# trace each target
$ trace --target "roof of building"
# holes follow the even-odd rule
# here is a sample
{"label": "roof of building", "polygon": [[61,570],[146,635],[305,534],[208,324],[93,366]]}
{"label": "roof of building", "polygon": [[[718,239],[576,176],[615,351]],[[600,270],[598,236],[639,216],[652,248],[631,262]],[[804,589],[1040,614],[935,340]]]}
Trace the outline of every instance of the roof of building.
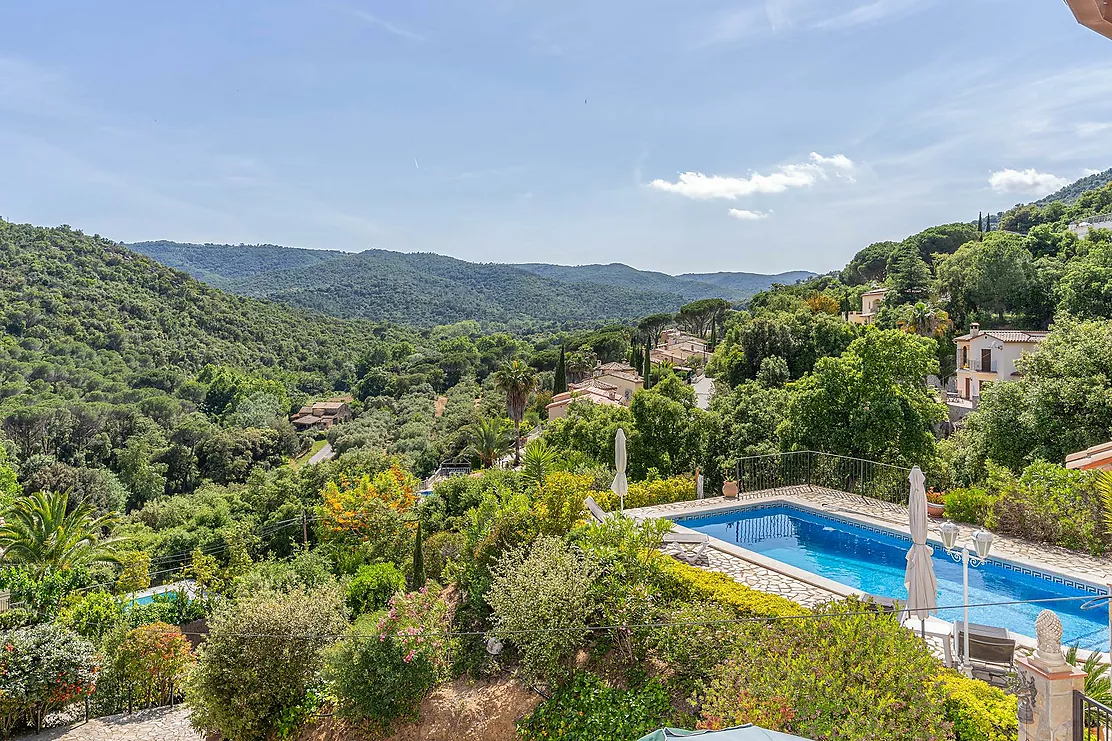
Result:
{"label": "roof of building", "polygon": [[308,415],[298,415],[291,420],[293,424],[300,424],[309,425],[316,424],[324,420],[323,417],[310,414]]}
{"label": "roof of building", "polygon": [[631,368],[627,371],[621,370],[613,370],[603,371],[599,377],[613,377],[625,380],[634,383],[643,382],[643,377]]}
{"label": "roof of building", "polygon": [[596,369],[596,371],[608,372],[609,371],[617,371],[636,372],[635,368],[627,363],[623,362],[609,362],[611,363],[600,364]]}
{"label": "roof of building", "polygon": [[346,406],[346,402],[338,401],[329,401],[325,402],[317,402],[313,404],[313,409],[317,410],[321,409],[326,410],[337,410],[342,407]]}
{"label": "roof of building", "polygon": [[862,296],[868,295],[883,294],[887,292],[887,288],[881,287],[876,287],[862,293]]}
{"label": "roof of building", "polygon": [[1088,469],[1112,464],[1112,440],[1089,448],[1085,450],[1066,455],[1066,469]]}
{"label": "roof of building", "polygon": [[1104,36],[1112,39],[1112,7],[1100,0],[1066,0],[1066,3],[1070,8],[1079,23]]}
{"label": "roof of building", "polygon": [[552,402],[546,406],[546,410],[567,405],[574,401],[580,400],[598,404],[618,406],[622,406],[622,398],[614,391],[610,391],[592,386],[588,386],[581,388],[572,386],[569,391],[554,396]]}
{"label": "roof of building", "polygon": [[983,335],[990,336],[1003,342],[1028,343],[1038,342],[1044,339],[1049,333],[1045,331],[1007,330],[990,329],[981,331],[976,335],[966,334],[961,336],[955,337],[955,341],[967,341]]}
{"label": "roof of building", "polygon": [[569,384],[569,390],[585,390],[591,388],[607,391],[617,391],[619,387],[596,377],[587,379],[581,382]]}

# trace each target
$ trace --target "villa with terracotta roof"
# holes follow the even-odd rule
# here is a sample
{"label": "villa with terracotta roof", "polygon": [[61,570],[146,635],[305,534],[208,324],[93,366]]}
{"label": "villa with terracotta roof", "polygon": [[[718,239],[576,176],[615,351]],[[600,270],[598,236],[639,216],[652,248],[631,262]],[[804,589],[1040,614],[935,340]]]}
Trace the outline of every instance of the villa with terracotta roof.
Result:
{"label": "villa with terracotta roof", "polygon": [[622,362],[614,362],[599,365],[594,369],[592,377],[581,382],[569,384],[567,392],[555,395],[546,408],[549,419],[566,417],[568,406],[574,401],[585,401],[598,404],[618,406],[629,406],[635,392],[644,388],[644,380],[634,367]]}
{"label": "villa with terracotta roof", "polygon": [[875,287],[863,293],[861,297],[862,305],[862,312],[849,312],[845,318],[851,323],[864,325],[871,324],[874,320],[886,293],[887,289],[882,287]]}
{"label": "villa with terracotta roof", "polygon": [[968,334],[955,337],[957,368],[956,379],[958,395],[966,401],[979,400],[983,385],[996,381],[1009,380],[1020,376],[1015,362],[1023,355],[1034,350],[1048,335],[1045,331],[981,329],[978,323],[971,323]]}
{"label": "villa with terracotta roof", "polygon": [[291,416],[290,420],[294,427],[299,430],[317,429],[322,430],[330,429],[334,425],[352,419],[353,413],[347,402],[350,397],[317,402],[304,406]]}
{"label": "villa with terracotta roof", "polygon": [[660,340],[656,347],[650,351],[650,361],[657,364],[666,363],[673,365],[689,365],[693,358],[705,363],[709,358],[711,354],[708,349],[708,343],[703,339],[678,329],[668,329],[662,332]]}

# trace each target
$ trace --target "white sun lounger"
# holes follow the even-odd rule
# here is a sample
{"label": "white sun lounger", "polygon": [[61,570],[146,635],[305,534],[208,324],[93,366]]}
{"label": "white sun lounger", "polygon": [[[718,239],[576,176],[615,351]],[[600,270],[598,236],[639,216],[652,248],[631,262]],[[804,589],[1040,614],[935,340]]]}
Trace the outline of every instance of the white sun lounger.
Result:
{"label": "white sun lounger", "polygon": [[690,552],[693,546],[695,555],[699,558],[705,558],[709,540],[708,536],[702,533],[694,532],[671,532],[663,535],[662,542],[665,544],[675,544],[685,551]]}
{"label": "white sun lounger", "polygon": [[612,516],[612,513],[608,513],[602,510],[595,500],[589,496],[585,498],[584,503],[586,507],[596,521],[600,523]]}

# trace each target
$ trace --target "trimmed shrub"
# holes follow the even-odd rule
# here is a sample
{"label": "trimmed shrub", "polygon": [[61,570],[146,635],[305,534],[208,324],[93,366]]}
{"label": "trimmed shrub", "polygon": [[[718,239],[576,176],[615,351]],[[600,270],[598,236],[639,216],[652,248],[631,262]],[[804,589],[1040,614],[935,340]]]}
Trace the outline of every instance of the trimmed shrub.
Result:
{"label": "trimmed shrub", "polygon": [[519,737],[524,741],[539,741],[558,738],[564,741],[597,741],[601,739],[636,739],[666,725],[679,724],[666,689],[658,680],[651,679],[641,687],[625,690],[611,688],[600,678],[590,673],[578,672],[571,681],[538,707],[518,724]]}
{"label": "trimmed shrub", "polygon": [[735,618],[737,613],[722,604],[708,601],[678,605],[667,614],[665,622],[675,626],[653,631],[653,646],[656,656],[666,664],[673,673],[678,684],[686,686],[706,677],[712,669],[727,658],[744,633],[742,625],[725,622]]}
{"label": "trimmed shrub", "polygon": [[547,475],[543,484],[532,492],[533,506],[537,516],[538,525],[542,534],[561,536],[569,532],[572,528],[583,516],[585,498],[592,494],[590,477],[556,470]]}
{"label": "trimmed shrub", "polygon": [[944,707],[945,718],[953,724],[955,741],[1011,741],[1018,734],[1017,711],[1017,698],[984,682],[967,678],[954,671],[946,670],[940,674],[939,678],[946,696]]}
{"label": "trimmed shrub", "polygon": [[75,633],[58,625],[46,623],[0,633],[0,736],[7,737],[15,730],[27,727],[40,727],[47,715],[93,693],[99,668],[93,647],[89,642]]}
{"label": "trimmed shrub", "polygon": [[[692,500],[696,498],[696,485],[694,480],[688,477],[679,476],[651,481],[633,482],[629,484],[627,496],[625,498],[625,507],[629,509]],[[618,496],[608,488],[603,491],[596,492],[593,496],[602,508],[607,511],[618,510],[620,502]]]}
{"label": "trimmed shrub", "polygon": [[715,669],[699,696],[702,728],[723,728],[748,722],[811,739],[918,741],[941,741],[950,738],[950,725],[944,717],[945,692],[937,678],[939,666],[926,644],[900,624],[895,616],[867,612],[862,600],[850,599],[823,605],[816,612],[834,616],[786,621],[774,626],[751,626],[749,639],[740,641],[731,657]]}
{"label": "trimmed shrub", "polygon": [[809,614],[809,610],[785,598],[749,588],[720,573],[708,571],[682,563],[668,557],[653,554],[652,557],[660,559],[660,568],[665,577],[665,597],[687,601],[707,600],[729,607],[740,616],[759,616],[776,617]]}
{"label": "trimmed shrub", "polygon": [[944,496],[945,510],[945,515],[948,519],[983,526],[991,515],[996,498],[983,488],[971,487],[953,489]]}
{"label": "trimmed shrub", "polygon": [[229,741],[250,741],[264,737],[284,710],[300,703],[321,667],[321,651],[347,629],[341,599],[334,589],[326,588],[312,591],[294,590],[288,593],[265,593],[219,608],[210,620],[210,633],[199,649],[199,659],[187,683],[186,701],[191,709],[191,722],[199,731],[220,733]]}
{"label": "trimmed shrub", "polygon": [[124,621],[124,609],[118,598],[104,591],[93,591],[86,594],[62,609],[56,620],[58,624],[71,630],[96,644],[100,643],[106,634]]}
{"label": "trimmed shrub", "polygon": [[436,586],[407,594],[397,594],[390,598],[388,613],[364,617],[357,621],[348,638],[337,643],[327,652],[324,675],[337,697],[337,713],[344,718],[367,721],[377,729],[385,731],[395,720],[414,716],[421,701],[437,682],[448,677],[452,644],[443,634],[451,625],[452,609]]}
{"label": "trimmed shrub", "polygon": [[1067,469],[1062,466],[1037,460],[1027,467],[1018,479],[1010,475],[994,477],[1000,480],[1000,490],[993,509],[994,521],[989,525],[1001,532],[1099,555],[1108,551],[1112,538],[1104,527],[1104,512],[1094,473]]}
{"label": "trimmed shrub", "polygon": [[138,702],[150,705],[165,705],[182,690],[185,678],[195,659],[189,642],[178,627],[159,622],[130,630],[115,649],[112,664],[120,683]]}
{"label": "trimmed shrub", "polygon": [[486,598],[492,609],[493,633],[515,645],[521,654],[523,674],[530,679],[554,680],[563,675],[563,662],[580,646],[587,634],[586,625],[593,611],[592,587],[600,571],[594,560],[579,555],[559,538],[541,536],[529,547],[514,548],[501,558],[493,571],[493,582]]}
{"label": "trimmed shrub", "polygon": [[393,563],[381,563],[362,566],[348,584],[346,590],[347,604],[355,615],[381,610],[396,593],[405,591],[406,586],[405,577]]}

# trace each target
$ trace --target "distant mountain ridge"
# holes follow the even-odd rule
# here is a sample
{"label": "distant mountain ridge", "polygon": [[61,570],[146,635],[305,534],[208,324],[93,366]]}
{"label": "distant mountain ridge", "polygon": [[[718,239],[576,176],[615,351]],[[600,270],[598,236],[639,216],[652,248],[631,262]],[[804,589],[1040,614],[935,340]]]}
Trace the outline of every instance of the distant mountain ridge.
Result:
{"label": "distant mountain ridge", "polygon": [[676,311],[688,301],[715,296],[739,303],[776,283],[789,283],[815,275],[805,271],[768,275],[743,273],[673,276],[659,272],[638,270],[624,264],[565,266],[534,263],[524,264],[473,263],[431,253],[403,253],[377,249],[353,253],[262,245],[187,244],[167,241],[132,243],[129,248],[233,293],[274,300],[346,318],[368,318],[427,326],[469,319],[492,322],[537,324],[576,323],[635,319],[652,313]]}

